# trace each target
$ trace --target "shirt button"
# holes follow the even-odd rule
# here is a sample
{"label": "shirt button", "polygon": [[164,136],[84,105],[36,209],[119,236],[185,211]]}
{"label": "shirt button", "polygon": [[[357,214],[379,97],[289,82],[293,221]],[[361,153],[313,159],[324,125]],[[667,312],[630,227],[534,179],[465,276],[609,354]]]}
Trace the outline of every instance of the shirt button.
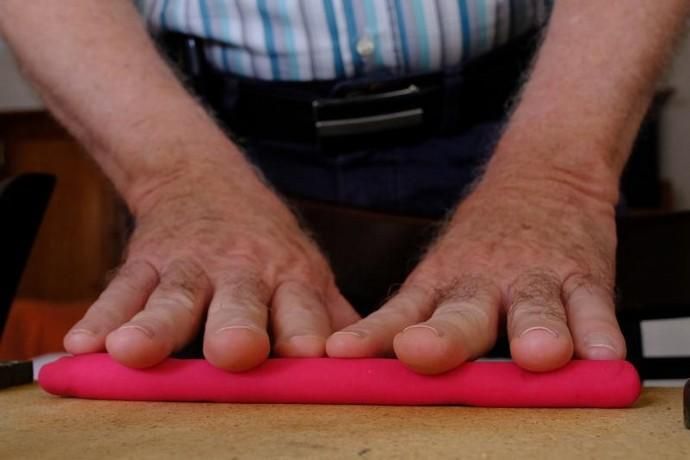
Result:
{"label": "shirt button", "polygon": [[356,44],[356,49],[358,53],[361,57],[368,57],[372,55],[374,51],[375,47],[374,42],[368,37],[361,37]]}

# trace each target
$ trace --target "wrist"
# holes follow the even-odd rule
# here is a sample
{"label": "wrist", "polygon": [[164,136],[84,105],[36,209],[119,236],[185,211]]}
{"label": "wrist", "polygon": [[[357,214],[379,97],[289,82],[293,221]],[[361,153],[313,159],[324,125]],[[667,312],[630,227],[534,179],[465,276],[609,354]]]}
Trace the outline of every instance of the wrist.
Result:
{"label": "wrist", "polygon": [[515,139],[507,132],[497,148],[478,187],[487,186],[510,187],[544,194],[553,193],[553,198],[562,200],[594,202],[604,206],[615,206],[619,199],[620,167],[609,162],[610,154],[606,147],[595,145],[586,145],[582,143],[550,142],[545,137],[537,142],[531,142],[526,139]]}
{"label": "wrist", "polygon": [[[163,197],[185,193],[199,193],[205,189],[241,187],[263,187],[254,170],[236,145],[232,143],[200,106],[189,104],[178,107],[174,106],[157,114],[141,115],[139,120],[133,119],[127,127],[107,126],[101,131],[107,134],[87,144],[124,199],[131,212],[135,215]],[[125,131],[126,135],[110,135]]]}
{"label": "wrist", "polygon": [[130,211],[136,216],[143,214],[163,201],[203,195],[209,200],[222,196],[224,200],[229,200],[250,194],[256,194],[267,191],[267,187],[261,181],[253,168],[234,145],[228,141],[222,144],[197,144],[184,146],[168,147],[160,146],[161,151],[151,154],[144,167],[141,163],[139,170],[130,172],[121,192]]}

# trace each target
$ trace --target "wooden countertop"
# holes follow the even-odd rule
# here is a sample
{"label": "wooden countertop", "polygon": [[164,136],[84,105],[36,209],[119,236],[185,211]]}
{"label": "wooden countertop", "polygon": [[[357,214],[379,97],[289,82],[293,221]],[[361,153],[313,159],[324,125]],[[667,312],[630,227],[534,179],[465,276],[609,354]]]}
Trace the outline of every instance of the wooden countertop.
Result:
{"label": "wooden countertop", "polygon": [[260,458],[464,458],[493,459],[497,458],[564,459],[606,458],[645,459],[655,458],[690,459],[690,430],[684,430],[682,419],[682,391],[678,389],[646,389],[634,408],[621,410],[563,409],[490,409],[463,407],[308,406],[304,405],[241,405],[190,403],[147,403],[76,400],[53,397],[30,385],[0,391],[0,458],[48,458],[61,459],[90,458],[218,458],[235,459]]}

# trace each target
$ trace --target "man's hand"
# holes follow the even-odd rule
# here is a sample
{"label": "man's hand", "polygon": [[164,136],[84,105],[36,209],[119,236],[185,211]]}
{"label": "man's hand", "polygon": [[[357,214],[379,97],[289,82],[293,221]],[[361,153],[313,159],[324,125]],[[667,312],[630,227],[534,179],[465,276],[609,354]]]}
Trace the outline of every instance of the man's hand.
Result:
{"label": "man's hand", "polygon": [[8,0],[0,2],[0,30],[51,111],[69,128],[111,179],[135,217],[137,223],[124,266],[83,319],[64,340],[67,350],[77,354],[107,349],[119,362],[139,368],[157,363],[191,339],[207,314],[204,352],[211,364],[231,370],[244,370],[259,364],[267,357],[270,348],[267,328],[271,328],[276,352],[288,356],[321,356],[327,334],[359,318],[335,288],[331,271],[313,243],[302,232],[292,214],[259,179],[244,157],[182,86],[157,53],[131,1],[74,0],[69,2]]}
{"label": "man's hand", "polygon": [[625,343],[617,324],[612,297],[616,240],[613,205],[561,183],[512,180],[508,183],[482,184],[458,209],[443,233],[397,294],[378,311],[360,322],[334,334],[327,343],[330,356],[362,356],[380,354],[392,350],[408,366],[421,373],[441,373],[487,352],[493,345],[503,318],[506,322],[512,356],[519,366],[534,371],[548,371],[564,365],[573,356],[595,359],[617,359],[625,357]]}
{"label": "man's hand", "polygon": [[204,355],[212,364],[228,370],[241,371],[256,366],[266,359],[271,348],[267,327],[270,323],[274,350],[282,356],[315,357],[324,355],[326,338],[334,331],[360,318],[337,290],[329,266],[312,241],[304,235],[293,216],[273,194],[262,188],[248,192],[218,181],[219,174],[208,171],[202,179],[185,175],[157,187],[140,199],[137,208],[137,223],[124,264],[117,275],[84,317],[65,338],[65,349],[76,354],[107,350],[117,360],[131,367],[146,367],[158,363],[194,337],[207,314],[204,341]]}
{"label": "man's hand", "polygon": [[614,316],[613,291],[616,236],[613,210],[618,198],[618,181],[659,76],[690,11],[687,0],[660,2],[633,0],[633,4],[590,0],[563,0],[556,3],[544,42],[518,105],[477,189],[461,204],[443,234],[400,290],[380,311],[330,337],[327,346],[329,356],[367,356],[394,350],[398,357],[417,372],[441,373],[490,349],[505,314],[512,357],[521,367],[536,371],[547,371],[564,365],[574,353],[581,358],[612,359],[625,357],[625,345]]}

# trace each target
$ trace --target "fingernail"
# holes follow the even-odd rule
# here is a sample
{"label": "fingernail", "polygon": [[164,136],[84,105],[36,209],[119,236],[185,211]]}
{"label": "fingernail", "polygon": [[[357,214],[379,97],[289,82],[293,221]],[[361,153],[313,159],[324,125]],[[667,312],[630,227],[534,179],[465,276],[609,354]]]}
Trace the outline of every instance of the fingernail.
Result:
{"label": "fingernail", "polygon": [[587,359],[602,360],[620,359],[618,352],[608,337],[604,336],[596,336],[586,338]]}
{"label": "fingernail", "polygon": [[149,338],[152,338],[154,335],[153,331],[149,329],[139,325],[126,325],[119,328],[120,331],[130,329],[139,331],[145,335]]}
{"label": "fingernail", "polygon": [[238,330],[242,330],[262,333],[263,331],[258,328],[253,326],[237,325],[232,325],[234,326],[229,326],[223,327],[215,331],[216,334],[221,333],[227,331]]}
{"label": "fingernail", "polygon": [[82,334],[84,335],[95,336],[95,332],[92,331],[87,329],[81,328],[76,328],[78,329],[73,329],[69,331],[69,335],[78,335]]}
{"label": "fingernail", "polygon": [[613,360],[620,359],[618,352],[612,347],[608,345],[593,345],[588,348],[587,355],[587,359],[596,360]]}
{"label": "fingernail", "polygon": [[431,331],[438,337],[442,336],[441,332],[439,331],[435,328],[429,325],[421,324],[417,324],[419,325],[414,325],[406,327],[402,332],[404,333],[410,330],[417,329],[423,329]]}
{"label": "fingernail", "polygon": [[298,335],[290,336],[289,340],[305,338],[303,339],[317,339],[322,340],[325,338],[321,335],[315,334],[296,334]]}
{"label": "fingernail", "polygon": [[359,338],[364,338],[365,334],[361,332],[357,331],[338,331],[331,335],[334,336],[340,335],[343,336],[353,336]]}
{"label": "fingernail", "polygon": [[559,336],[557,332],[549,328],[542,326],[534,326],[536,327],[531,327],[523,331],[519,336],[520,337],[524,337],[525,335],[534,331],[541,331],[549,334],[555,338],[558,338]]}

